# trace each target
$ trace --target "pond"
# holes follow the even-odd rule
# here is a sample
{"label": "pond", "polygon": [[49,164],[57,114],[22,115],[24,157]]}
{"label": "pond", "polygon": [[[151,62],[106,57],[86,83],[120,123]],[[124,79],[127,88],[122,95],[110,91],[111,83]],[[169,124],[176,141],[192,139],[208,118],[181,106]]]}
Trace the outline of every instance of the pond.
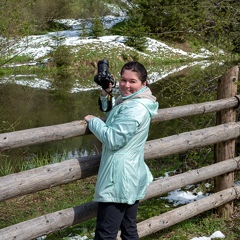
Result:
{"label": "pond", "polygon": [[[0,79],[0,133],[65,123],[77,120],[83,120],[86,115],[91,114],[103,117],[103,113],[99,111],[97,103],[100,89],[93,80],[94,72],[81,72],[82,79],[77,79],[73,76],[61,73],[55,77],[54,81],[50,81],[48,76],[41,77],[37,75],[25,76],[8,76]],[[212,62],[200,62],[186,65],[172,66],[146,66],[149,72],[151,89],[160,104],[160,108],[164,108],[202,102],[211,101],[216,99],[217,79],[229,69],[237,63],[233,62],[218,63]],[[10,162],[15,171],[19,171],[21,167],[21,163],[35,158],[47,156],[50,162],[59,161],[76,157],[96,154],[101,151],[101,143],[93,136],[81,136],[70,139],[7,151],[0,152],[0,164],[3,166]],[[215,118],[213,113],[208,116],[196,117],[151,124],[149,139],[154,139],[182,132],[215,125]]]}

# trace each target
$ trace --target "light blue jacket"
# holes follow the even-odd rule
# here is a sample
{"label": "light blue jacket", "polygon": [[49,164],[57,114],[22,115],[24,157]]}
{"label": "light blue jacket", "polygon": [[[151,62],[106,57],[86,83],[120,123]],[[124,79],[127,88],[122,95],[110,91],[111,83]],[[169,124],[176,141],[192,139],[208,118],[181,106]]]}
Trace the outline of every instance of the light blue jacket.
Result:
{"label": "light blue jacket", "polygon": [[146,193],[147,187],[153,180],[152,174],[144,161],[144,148],[148,135],[151,118],[157,114],[158,106],[159,106],[155,98],[148,87],[145,87],[136,93],[126,97],[121,97],[116,100],[116,104],[111,111],[105,123],[100,118],[92,118],[89,122],[89,128],[94,135],[103,143],[103,149],[95,192],[94,201],[101,202],[112,202],[132,204],[137,200],[143,199]]}

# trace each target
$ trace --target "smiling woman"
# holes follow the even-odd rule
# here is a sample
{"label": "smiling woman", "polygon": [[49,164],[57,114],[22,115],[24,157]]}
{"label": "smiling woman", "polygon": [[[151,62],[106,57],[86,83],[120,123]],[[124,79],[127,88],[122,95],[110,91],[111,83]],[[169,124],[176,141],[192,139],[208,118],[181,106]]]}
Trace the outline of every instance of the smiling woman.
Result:
{"label": "smiling woman", "polygon": [[[148,136],[151,119],[157,114],[159,104],[157,103],[155,98],[150,90],[146,85],[147,79],[147,71],[141,63],[137,62],[128,62],[122,67],[119,86],[121,95],[117,100],[110,103],[110,108],[101,107],[102,110],[106,112],[107,116],[106,124],[99,118],[89,114],[85,118],[91,131],[103,144],[103,149],[96,187],[94,200],[98,203],[97,222],[95,234],[95,239],[100,240],[109,238],[116,239],[119,227],[121,230],[121,235],[122,239],[139,239],[136,222],[139,200],[143,199],[147,191],[147,187],[153,179],[152,175],[144,160],[144,148]],[[109,95],[111,96],[112,88],[111,82],[108,89],[102,89],[102,95],[99,101],[101,105],[107,102],[109,105]]]}

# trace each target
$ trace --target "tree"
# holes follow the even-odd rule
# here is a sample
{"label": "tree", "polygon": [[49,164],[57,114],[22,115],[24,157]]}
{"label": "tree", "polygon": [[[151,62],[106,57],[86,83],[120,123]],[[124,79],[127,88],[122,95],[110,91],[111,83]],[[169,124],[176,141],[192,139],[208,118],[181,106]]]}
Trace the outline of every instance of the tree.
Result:
{"label": "tree", "polygon": [[[135,3],[134,8],[139,8],[139,11],[145,16],[144,21],[144,25],[150,29],[152,35],[158,38],[176,38],[180,34],[185,31],[184,20],[185,22],[187,11],[187,4],[182,5],[183,0],[157,0],[159,1],[151,0],[136,0]],[[185,11],[181,10],[184,5]]]}
{"label": "tree", "polygon": [[131,8],[138,8],[141,13],[145,16],[143,23],[146,27],[148,27],[151,34],[157,38],[164,39],[170,39],[180,41],[184,41],[190,37],[200,38],[201,40],[216,46],[228,48],[228,50],[234,49],[236,44],[240,25],[240,4],[238,0],[210,0],[212,1],[204,0],[200,1],[194,0],[190,1],[186,0],[135,0]]}
{"label": "tree", "polygon": [[13,0],[6,0],[1,3],[0,12],[0,35],[7,38],[14,37],[28,33],[30,30],[30,26],[31,26],[29,22],[30,20],[30,15],[27,9],[31,7],[33,3],[33,0],[19,0],[21,1]]}
{"label": "tree", "polygon": [[76,18],[82,18],[86,19],[87,18],[95,18],[102,17],[108,14],[110,14],[110,12],[107,6],[103,1],[95,0],[73,0],[71,6],[72,4],[73,16]]}
{"label": "tree", "polygon": [[47,0],[36,0],[38,1],[34,1],[34,3],[32,7],[32,9],[28,9],[31,10],[32,16],[32,19],[36,28],[36,31],[50,30],[55,27],[55,20],[57,19],[66,18],[70,18],[72,13],[71,4],[72,1],[66,0],[51,1]]}
{"label": "tree", "polygon": [[126,36],[127,38],[126,42],[125,43],[126,45],[134,48],[140,51],[144,51],[146,48],[146,44],[147,28],[144,26],[143,21],[144,18],[142,13],[136,8],[134,8],[130,10],[128,16],[130,17],[129,18],[125,23],[124,27],[122,27],[122,34]]}
{"label": "tree", "polygon": [[2,62],[0,62],[0,65],[3,65],[9,61],[9,59],[13,57],[11,49],[15,45],[16,45],[21,37],[27,35],[32,32],[32,27],[30,19],[31,19],[31,16],[27,10],[29,8],[31,8],[34,2],[33,0],[6,0],[2,2],[0,8],[0,56],[2,56]]}
{"label": "tree", "polygon": [[91,32],[93,35],[93,36],[97,38],[98,37],[103,36],[105,35],[105,31],[103,21],[99,16],[98,18],[94,18],[92,23]]}
{"label": "tree", "polygon": [[[48,30],[51,26],[55,19],[62,18],[69,16],[70,10],[70,6],[71,0],[60,0],[56,1],[40,0],[4,0],[1,2],[0,11],[0,54],[2,57],[2,62],[0,65],[4,64],[14,57],[11,51],[12,47],[17,44],[20,39],[24,36],[27,36],[36,32],[37,31]],[[26,42],[26,48],[28,47],[27,40]]]}
{"label": "tree", "polygon": [[235,49],[236,40],[239,36],[240,18],[240,2],[236,0],[223,0],[221,1],[214,0],[210,1],[205,1],[204,5],[200,0],[198,6],[198,18],[201,23],[196,26],[196,30],[200,33],[202,38],[206,41],[209,41],[215,45],[220,47],[224,46],[231,50]]}
{"label": "tree", "polygon": [[86,20],[84,19],[82,19],[81,24],[81,32],[80,36],[83,37],[87,37],[89,35],[88,31],[86,27]]}

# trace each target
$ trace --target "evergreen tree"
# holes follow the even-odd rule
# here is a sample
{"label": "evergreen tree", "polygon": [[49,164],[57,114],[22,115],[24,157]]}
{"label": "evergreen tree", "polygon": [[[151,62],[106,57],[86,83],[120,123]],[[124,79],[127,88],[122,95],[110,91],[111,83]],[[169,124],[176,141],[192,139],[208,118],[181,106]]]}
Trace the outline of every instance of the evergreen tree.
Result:
{"label": "evergreen tree", "polygon": [[99,16],[98,18],[94,18],[93,21],[93,23],[91,29],[91,33],[92,33],[94,37],[100,37],[105,35],[105,31],[103,22],[101,18]]}
{"label": "evergreen tree", "polygon": [[146,48],[146,44],[147,28],[144,26],[143,21],[143,14],[137,9],[132,9],[129,13],[130,18],[126,21],[125,25],[122,29],[122,33],[127,37],[127,39],[125,43],[127,46],[132,47],[140,51],[144,51]]}
{"label": "evergreen tree", "polygon": [[87,37],[89,35],[88,32],[87,28],[86,27],[86,21],[83,19],[82,18],[81,25],[81,35],[80,33],[81,37]]}
{"label": "evergreen tree", "polygon": [[202,1],[198,3],[198,14],[199,24],[195,27],[196,31],[205,41],[209,41],[214,45],[221,47],[224,46],[229,50],[234,50],[236,46],[236,40],[239,36],[240,18],[240,2],[235,0],[230,1],[224,0],[220,1],[214,0],[212,1],[205,1],[203,5]]}

